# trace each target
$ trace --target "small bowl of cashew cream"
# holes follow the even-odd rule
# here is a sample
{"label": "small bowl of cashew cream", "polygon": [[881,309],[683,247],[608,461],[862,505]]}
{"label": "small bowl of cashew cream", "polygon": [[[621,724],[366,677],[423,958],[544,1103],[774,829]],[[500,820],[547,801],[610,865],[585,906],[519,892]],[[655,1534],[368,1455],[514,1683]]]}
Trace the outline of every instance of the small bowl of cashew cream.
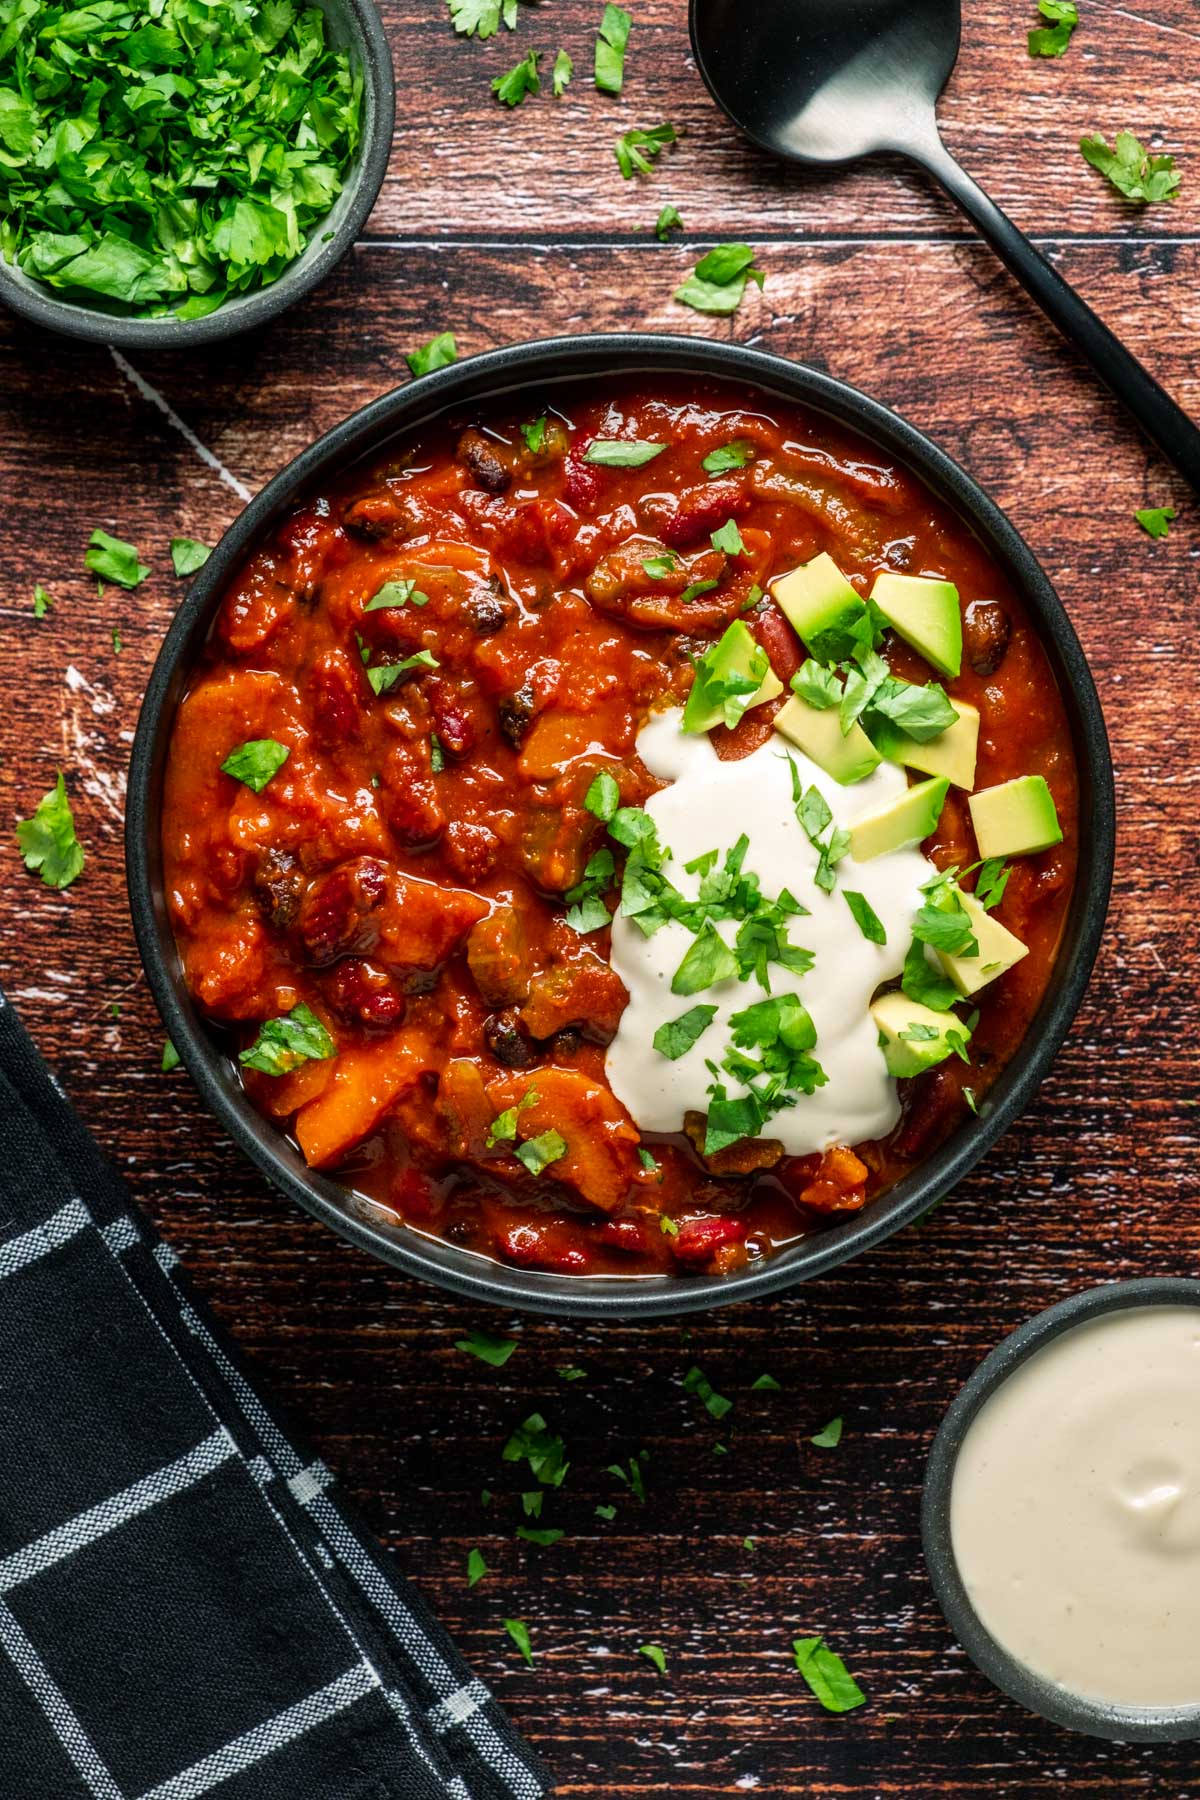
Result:
{"label": "small bowl of cashew cream", "polygon": [[1200,1280],[1137,1279],[1085,1291],[1041,1313],[1004,1340],[976,1370],[948,1411],[930,1453],[921,1523],[926,1557],[941,1609],[966,1652],[997,1687],[1031,1711],[1072,1730],[1122,1742],[1200,1739]]}

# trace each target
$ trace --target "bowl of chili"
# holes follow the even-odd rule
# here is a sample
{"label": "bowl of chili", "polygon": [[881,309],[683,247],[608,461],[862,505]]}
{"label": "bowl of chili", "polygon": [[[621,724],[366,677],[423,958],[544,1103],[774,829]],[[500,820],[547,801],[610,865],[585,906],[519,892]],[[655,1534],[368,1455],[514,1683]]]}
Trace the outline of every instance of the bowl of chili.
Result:
{"label": "bowl of chili", "polygon": [[[636,334],[532,343],[481,355],[385,396],[328,433],[271,482],[224,535],[179,610],[151,676],[131,757],[126,858],[135,934],[164,1023],[205,1102],[262,1171],[309,1212],[384,1261],[468,1297],[569,1316],[673,1315],[771,1293],[845,1262],[918,1217],[967,1173],[1027,1103],[1071,1025],[1100,943],[1115,851],[1112,770],[1102,713],[1079,641],[1049,581],[1012,524],[945,452],[881,404],[820,372],[735,344]],[[822,1141],[820,1106],[838,1027],[796,999],[825,905],[849,846],[847,906],[872,984],[900,977],[899,955],[883,947],[890,889],[869,885],[893,854],[927,922],[892,995],[905,1019],[865,1013],[885,1113],[865,1109],[859,1143]],[[818,895],[748,867],[744,840],[690,857],[678,815],[675,862],[657,835],[672,791],[658,738],[713,702],[691,813],[716,818],[722,792],[750,818],[776,767],[812,775],[792,789]],[[674,1070],[714,1020],[712,979],[761,977],[762,998],[733,1017],[725,1061],[712,1062],[709,1110],[664,1126],[647,1041],[643,949],[682,929],[698,1004],[652,1041]],[[824,775],[867,726],[874,842],[839,829],[848,774]],[[949,694],[958,730],[971,718],[971,773],[917,780]],[[799,614],[819,576],[860,636],[854,653]],[[1035,816],[1020,829],[974,811],[975,736],[985,799],[1013,789]],[[947,588],[966,663],[904,613],[912,599],[944,609]],[[871,694],[824,751],[807,736],[865,674]],[[967,909],[985,948],[977,965],[953,956],[945,916]],[[731,921],[738,970],[707,969],[716,919]],[[758,1110],[751,1127],[728,1127],[729,1103]],[[1012,861],[975,852],[1007,831]],[[901,830],[895,815],[932,806],[928,821]],[[743,653],[753,678],[719,672]]]}

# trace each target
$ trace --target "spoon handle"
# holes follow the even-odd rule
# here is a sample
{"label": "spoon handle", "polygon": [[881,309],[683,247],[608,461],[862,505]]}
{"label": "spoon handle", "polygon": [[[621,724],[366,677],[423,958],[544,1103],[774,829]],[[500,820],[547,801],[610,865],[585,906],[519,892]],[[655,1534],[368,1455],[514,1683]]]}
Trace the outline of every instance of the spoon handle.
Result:
{"label": "spoon handle", "polygon": [[1083,352],[1097,374],[1194,489],[1200,492],[1200,429],[946,150],[939,137],[918,146],[905,145],[906,152],[928,169],[976,225],[1054,324]]}

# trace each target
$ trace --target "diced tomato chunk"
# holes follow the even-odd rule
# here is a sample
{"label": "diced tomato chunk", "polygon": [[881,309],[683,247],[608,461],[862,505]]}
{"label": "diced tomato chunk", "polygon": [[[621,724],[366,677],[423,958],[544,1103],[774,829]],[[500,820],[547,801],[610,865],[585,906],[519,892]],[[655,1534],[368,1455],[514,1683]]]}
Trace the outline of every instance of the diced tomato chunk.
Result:
{"label": "diced tomato chunk", "polygon": [[678,1234],[669,1240],[672,1253],[678,1261],[690,1267],[700,1268],[710,1263],[717,1253],[726,1246],[744,1245],[748,1232],[748,1222],[740,1216],[714,1215],[683,1220],[680,1224]]}
{"label": "diced tomato chunk", "polygon": [[572,1241],[563,1227],[548,1221],[544,1223],[519,1223],[504,1227],[497,1235],[496,1248],[499,1255],[518,1266],[568,1274],[585,1273],[588,1266],[587,1254]]}

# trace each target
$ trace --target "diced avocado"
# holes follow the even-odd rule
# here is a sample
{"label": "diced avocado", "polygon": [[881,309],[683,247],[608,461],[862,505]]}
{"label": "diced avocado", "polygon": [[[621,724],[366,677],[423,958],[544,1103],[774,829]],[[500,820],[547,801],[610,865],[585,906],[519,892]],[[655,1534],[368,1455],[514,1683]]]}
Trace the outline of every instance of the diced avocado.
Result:
{"label": "diced avocado", "polygon": [[953,704],[959,716],[956,722],[935,738],[920,743],[882,716],[872,723],[873,742],[886,759],[930,775],[943,775],[953,784],[969,791],[974,783],[980,722],[978,709],[956,698]]}
{"label": "diced avocado", "polygon": [[978,944],[978,957],[954,956],[941,951],[937,953],[946,975],[963,996],[971,995],[1006,971],[1027,955],[1027,947],[981,906],[970,893],[962,892],[960,896]]}
{"label": "diced avocado", "polygon": [[775,716],[773,726],[841,784],[848,785],[866,778],[878,767],[881,757],[859,725],[855,724],[846,736],[841,734],[838,707],[820,711],[793,694]]}
{"label": "diced avocado", "polygon": [[1060,843],[1063,836],[1052,795],[1043,776],[1033,775],[1019,777],[971,795],[968,802],[980,854],[986,858],[1035,853]]}
{"label": "diced avocado", "polygon": [[867,611],[865,602],[849,583],[828,553],[822,553],[811,561],[775,580],[771,585],[772,595],[817,661],[830,663],[849,658],[858,644],[855,627],[861,628]]}
{"label": "diced avocado", "polygon": [[900,990],[884,994],[871,1005],[871,1013],[881,1035],[881,1044],[888,1073],[898,1078],[915,1076],[943,1061],[957,1049],[965,1049],[971,1033],[967,1024],[953,1013],[935,1011],[912,1000]]}
{"label": "diced avocado", "polygon": [[954,679],[961,672],[962,626],[958,590],[952,581],[884,572],[877,576],[870,596],[889,624],[939,672]]}
{"label": "diced avocado", "polygon": [[[742,620],[735,620],[718,642],[707,651],[703,660],[710,680],[705,684],[710,694],[715,689],[718,696],[729,677],[751,677],[766,654]],[[725,721],[722,700],[716,696],[706,708],[702,703],[705,695],[699,672],[684,711],[682,728],[690,734],[706,731]],[[784,692],[784,686],[768,663],[761,684],[745,701],[744,711],[775,698]]]}
{"label": "diced avocado", "polygon": [[949,779],[941,777],[916,784],[886,806],[861,817],[850,825],[850,851],[855,860],[862,862],[921,842],[935,830],[949,789]]}

